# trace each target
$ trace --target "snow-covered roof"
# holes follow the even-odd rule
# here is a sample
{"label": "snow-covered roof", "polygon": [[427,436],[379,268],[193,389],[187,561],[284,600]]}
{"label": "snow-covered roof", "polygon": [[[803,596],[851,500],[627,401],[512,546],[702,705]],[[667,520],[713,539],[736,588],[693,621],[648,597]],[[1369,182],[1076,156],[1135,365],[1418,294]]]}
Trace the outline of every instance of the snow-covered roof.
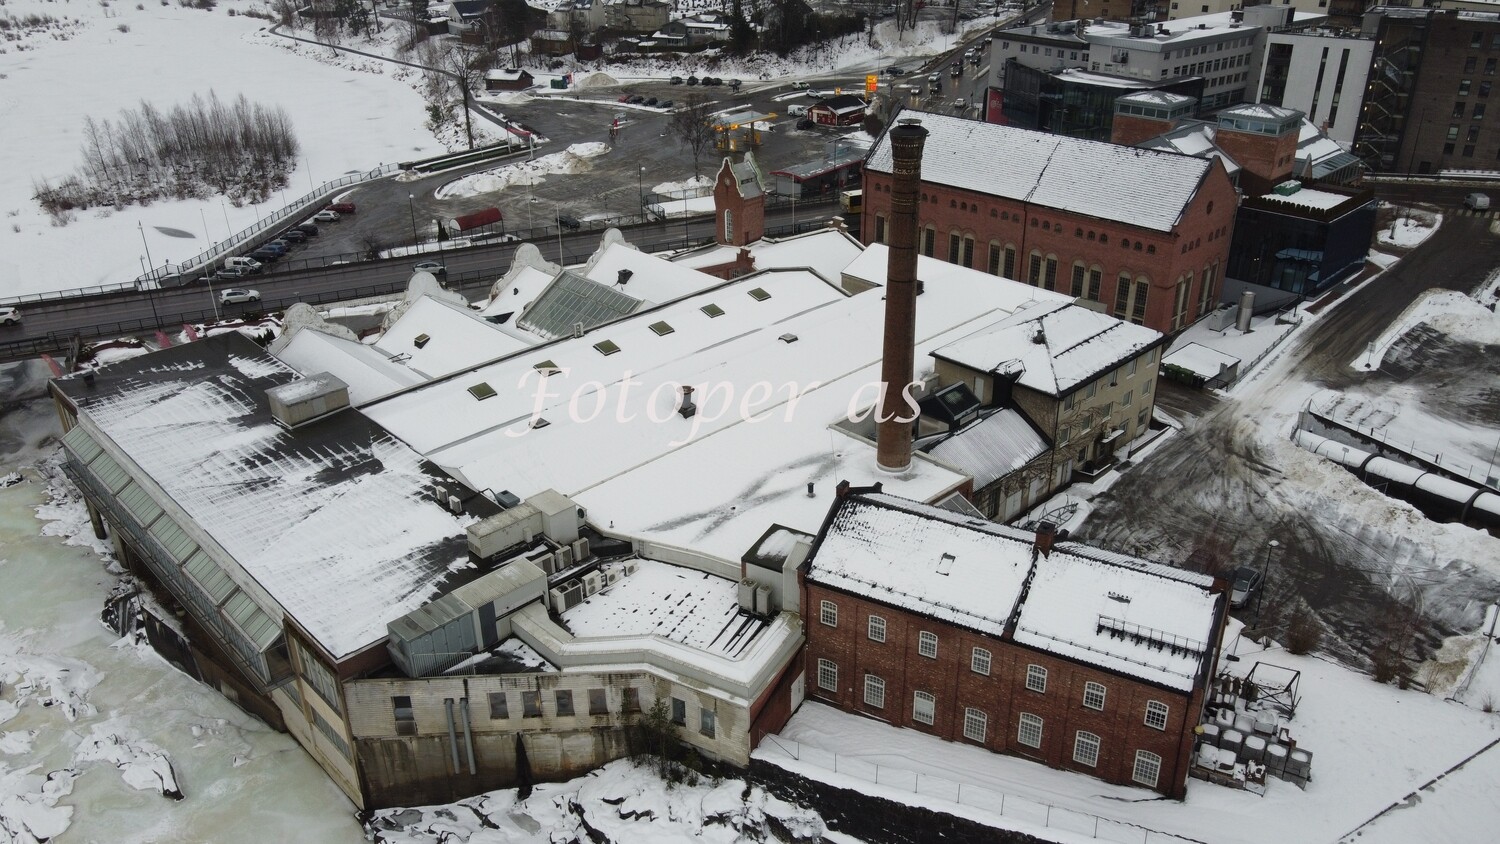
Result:
{"label": "snow-covered roof", "polygon": [[518,318],[517,326],[547,339],[554,339],[568,336],[580,326],[585,330],[613,321],[641,309],[645,305],[641,299],[625,293],[615,284],[594,281],[571,270],[566,270],[555,278]]}
{"label": "snow-covered roof", "polygon": [[1014,409],[1006,408],[943,439],[926,451],[934,457],[973,476],[975,489],[980,489],[1022,467],[1048,450],[1048,442],[1023,415]]}
{"label": "snow-covered roof", "polygon": [[756,270],[797,268],[802,267],[811,269],[827,281],[838,283],[844,268],[862,254],[863,247],[848,232],[827,228],[780,239],[761,239],[743,247],[719,245],[680,254],[670,259],[680,266],[701,268],[733,262],[741,248],[749,250]]}
{"label": "snow-covered roof", "polygon": [[1123,321],[1068,302],[1049,301],[1032,304],[999,321],[935,351],[934,356],[980,372],[1019,373],[1018,385],[1059,398],[1160,343],[1165,336],[1159,331]]}
{"label": "snow-covered roof", "polygon": [[1309,188],[1303,188],[1289,194],[1271,193],[1260,196],[1259,199],[1263,200],[1319,210],[1329,210],[1349,201],[1352,197],[1346,194],[1341,194]]}
{"label": "snow-covered roof", "polygon": [[1205,378],[1217,378],[1225,367],[1232,367],[1241,363],[1239,358],[1196,343],[1189,343],[1175,348],[1162,358],[1162,366],[1170,365],[1187,369]]}
{"label": "snow-covered roof", "polygon": [[1182,107],[1196,103],[1196,99],[1185,95],[1159,90],[1145,90],[1119,97],[1116,101],[1117,104],[1122,102],[1171,108]]}
{"label": "snow-covered roof", "polygon": [[1085,70],[1077,68],[1065,68],[1051,73],[1054,78],[1065,81],[1070,81],[1100,87],[1109,87],[1123,89],[1150,89],[1152,85],[1159,84],[1155,81]]}
{"label": "snow-covered roof", "polygon": [[1017,643],[1181,691],[1190,690],[1209,659],[1219,600],[1210,577],[1074,543],[1058,543],[1047,557],[1033,551],[1034,534],[878,492],[858,491],[839,500],[808,561],[807,580],[997,637],[1015,620],[1014,636]]}
{"label": "snow-covered roof", "polygon": [[487,71],[485,76],[486,80],[499,81],[519,81],[524,78],[530,76],[529,72],[522,69],[513,68],[501,69],[498,68]]}
{"label": "snow-covered roof", "polygon": [[58,382],[80,406],[81,415],[122,451],[335,659],[346,656],[386,637],[386,624],[482,573],[467,566],[466,521],[434,503],[427,490],[443,476],[418,454],[355,412],[288,431],[273,421],[264,391],[296,380],[298,374],[237,333],[227,333],[116,364],[97,373],[92,389],[70,379]]}
{"label": "snow-covered roof", "polygon": [[576,637],[655,636],[729,659],[739,658],[768,627],[767,621],[738,612],[738,582],[691,569],[650,560],[639,560],[636,573],[626,576],[608,591],[598,592],[562,614],[562,621]]}
{"label": "snow-covered roof", "polygon": [[[720,279],[697,271],[692,268],[640,250],[626,243],[616,242],[607,245],[592,257],[580,273],[591,280],[641,300],[651,305],[664,303],[699,292],[722,283]],[[619,284],[622,270],[630,274],[624,284]]]}
{"label": "snow-covered roof", "polygon": [[[920,173],[924,181],[1165,232],[1174,229],[1211,168],[1209,161],[1183,155],[1079,139],[926,112],[906,110],[899,113],[900,118],[917,118],[928,131]],[[892,162],[887,132],[872,149],[866,167],[876,172],[891,173]],[[1003,156],[975,156],[975,150],[1006,150]]]}
{"label": "snow-covered roof", "polygon": [[350,402],[358,406],[379,397],[425,381],[424,377],[401,363],[392,361],[390,355],[371,346],[331,335],[313,328],[295,331],[287,344],[275,355],[279,360],[305,375],[323,371],[337,375],[348,386]]}
{"label": "snow-covered roof", "polygon": [[[403,356],[407,366],[427,379],[440,377],[526,348],[527,344],[501,331],[467,308],[427,296],[421,296],[415,300],[374,345],[389,356]],[[419,344],[417,340],[425,335],[426,339]]]}
{"label": "snow-covered roof", "polygon": [[1233,178],[1241,169],[1240,165],[1230,156],[1215,144],[1216,125],[1205,121],[1185,120],[1171,130],[1155,138],[1149,139],[1138,145],[1143,148],[1177,152],[1182,154],[1203,158],[1213,157],[1222,161],[1228,174]]}

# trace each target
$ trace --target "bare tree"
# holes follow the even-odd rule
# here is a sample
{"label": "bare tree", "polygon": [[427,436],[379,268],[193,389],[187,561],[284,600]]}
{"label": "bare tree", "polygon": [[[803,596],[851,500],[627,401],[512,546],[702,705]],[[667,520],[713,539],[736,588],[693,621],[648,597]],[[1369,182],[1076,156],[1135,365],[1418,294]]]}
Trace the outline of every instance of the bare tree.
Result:
{"label": "bare tree", "polygon": [[705,96],[696,93],[687,95],[683,105],[673,114],[669,126],[680,142],[688,148],[693,157],[695,178],[701,174],[700,161],[702,152],[714,139],[716,131],[712,118],[710,103]]}
{"label": "bare tree", "polygon": [[455,42],[441,56],[438,66],[451,83],[462,102],[468,148],[474,149],[474,141],[470,103],[471,91],[483,86],[486,74],[494,62],[494,54],[482,49],[474,50]]}

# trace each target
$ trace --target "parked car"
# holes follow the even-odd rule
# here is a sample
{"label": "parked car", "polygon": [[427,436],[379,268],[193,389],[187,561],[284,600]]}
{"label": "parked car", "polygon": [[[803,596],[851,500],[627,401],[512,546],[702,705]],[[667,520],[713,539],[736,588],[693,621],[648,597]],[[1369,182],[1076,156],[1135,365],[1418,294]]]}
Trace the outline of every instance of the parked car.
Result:
{"label": "parked car", "polygon": [[278,239],[294,244],[298,244],[306,242],[309,236],[304,232],[297,229],[290,229],[278,235]]}
{"label": "parked car", "polygon": [[220,292],[220,304],[231,304],[249,302],[257,302],[261,299],[259,292],[251,289],[229,288]]}
{"label": "parked car", "polygon": [[675,85],[683,84],[684,82],[683,77],[674,75],[670,79],[670,84]]}
{"label": "parked car", "polygon": [[340,219],[340,213],[334,210],[326,209],[314,215],[313,219],[317,222],[334,222]]}
{"label": "parked car", "polygon": [[1463,205],[1470,210],[1484,211],[1490,209],[1490,200],[1487,194],[1479,192],[1474,192],[1466,195],[1463,201]]}
{"label": "parked car", "polygon": [[7,325],[19,325],[22,318],[21,313],[17,307],[0,307],[0,324]]}
{"label": "parked car", "polygon": [[303,232],[310,237],[316,237],[319,233],[319,229],[317,225],[313,223],[304,223],[296,226],[296,229]]}
{"label": "parked car", "polygon": [[694,75],[690,75],[686,80],[686,84],[690,86],[699,85],[699,78]]}
{"label": "parked car", "polygon": [[219,270],[214,274],[213,279],[217,280],[228,279],[238,279],[247,277],[252,274],[252,271],[242,266],[225,266]]}
{"label": "parked car", "polygon": [[661,101],[658,105],[659,108],[668,109],[674,106],[674,101],[669,99]]}
{"label": "parked car", "polygon": [[907,71],[904,67],[897,65],[893,65],[888,67],[883,71],[886,76],[899,76],[904,75]]}
{"label": "parked car", "polygon": [[558,225],[569,230],[579,230],[582,225],[581,221],[577,218],[569,214],[564,213],[560,213],[557,218]]}
{"label": "parked car", "polygon": [[701,83],[706,86],[718,86],[722,84],[722,80],[720,78],[707,76],[702,78]]}
{"label": "parked car", "polygon": [[424,272],[439,276],[446,274],[446,269],[444,265],[435,261],[424,261],[413,266],[414,272]]}
{"label": "parked car", "polygon": [[802,117],[797,121],[796,128],[805,130],[814,128],[815,122],[811,117]]}
{"label": "parked car", "polygon": [[632,94],[626,93],[621,95],[617,98],[617,102],[622,103],[627,103],[630,101]]}
{"label": "parked car", "polygon": [[260,263],[252,258],[240,256],[238,257],[230,257],[225,260],[225,266],[242,268],[249,273],[257,273],[261,271],[262,267]]}
{"label": "parked car", "polygon": [[957,98],[952,102],[952,107],[957,110],[961,110],[967,108],[967,102],[965,98]]}
{"label": "parked car", "polygon": [[268,242],[262,245],[263,248],[270,248],[279,250],[283,254],[289,252],[291,247],[290,243],[284,240],[276,239]]}
{"label": "parked car", "polygon": [[787,112],[790,116],[797,117],[806,116],[809,106],[801,104],[788,105]]}
{"label": "parked car", "polygon": [[249,257],[263,263],[267,263],[277,261],[286,254],[282,251],[271,248],[261,247],[251,252]]}
{"label": "parked car", "polygon": [[349,202],[336,202],[326,206],[325,210],[330,210],[342,214],[352,214],[356,213],[356,204]]}
{"label": "parked car", "polygon": [[645,96],[641,95],[634,95],[630,97],[629,102],[631,104],[641,104],[645,102]]}
{"label": "parked car", "polygon": [[648,97],[645,101],[645,106],[653,106],[653,107],[658,105],[658,99],[655,97]]}
{"label": "parked car", "polygon": [[795,81],[791,83],[791,87],[796,90],[805,90],[810,87],[809,83],[802,81]]}
{"label": "parked car", "polygon": [[1232,608],[1241,609],[1248,605],[1258,591],[1261,586],[1262,574],[1259,570],[1246,566],[1236,568],[1233,577],[1230,596],[1230,604]]}

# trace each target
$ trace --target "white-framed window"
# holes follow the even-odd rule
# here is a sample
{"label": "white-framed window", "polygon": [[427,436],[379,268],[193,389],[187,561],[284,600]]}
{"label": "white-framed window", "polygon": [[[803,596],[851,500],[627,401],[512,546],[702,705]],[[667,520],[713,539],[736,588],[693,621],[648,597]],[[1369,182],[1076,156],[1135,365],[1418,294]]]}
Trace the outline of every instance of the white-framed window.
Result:
{"label": "white-framed window", "polygon": [[963,729],[964,737],[973,741],[982,743],[986,741],[987,735],[987,713],[978,709],[967,707],[964,712]]}
{"label": "white-framed window", "polygon": [[817,665],[817,681],[819,688],[829,691],[835,692],[839,691],[838,678],[838,665],[830,660],[819,658]]}
{"label": "white-framed window", "polygon": [[936,658],[938,649],[938,638],[936,634],[928,631],[920,631],[919,636],[918,651],[920,656],[928,658]]}
{"label": "white-framed window", "polygon": [[1029,713],[1021,713],[1019,721],[1019,725],[1017,738],[1019,743],[1025,746],[1037,748],[1041,747],[1044,720],[1039,716]]}
{"label": "white-framed window", "polygon": [[934,723],[935,711],[935,697],[929,693],[921,691],[915,691],[913,697],[913,719],[917,722],[930,725]]}
{"label": "white-framed window", "polygon": [[1165,730],[1167,725],[1169,710],[1167,705],[1159,701],[1152,700],[1147,702],[1146,706],[1144,723],[1148,726],[1158,730]]}
{"label": "white-framed window", "polygon": [[880,616],[872,615],[868,619],[868,625],[867,634],[869,639],[878,642],[886,642],[886,622],[884,618]]}
{"label": "white-framed window", "polygon": [[1127,391],[1123,396],[1120,403],[1122,407],[1127,407],[1132,403],[1134,396],[1133,391]]}
{"label": "white-framed window", "polygon": [[991,652],[984,648],[976,647],[972,649],[971,662],[971,670],[975,673],[988,676],[991,670],[992,660]]}
{"label": "white-framed window", "polygon": [[1031,664],[1027,666],[1026,681],[1026,688],[1035,692],[1044,693],[1046,689],[1047,679],[1047,669],[1042,666]]}
{"label": "white-framed window", "polygon": [[822,624],[832,627],[836,627],[838,619],[838,607],[834,602],[827,600],[822,600],[820,604],[820,610],[819,617]]}
{"label": "white-framed window", "polygon": [[1126,367],[1126,377],[1133,377],[1136,373],[1139,360],[1138,358],[1130,360]]}
{"label": "white-framed window", "polygon": [[1106,698],[1106,687],[1099,683],[1090,681],[1085,683],[1083,695],[1083,705],[1087,708],[1094,710],[1103,711]]}
{"label": "white-framed window", "polygon": [[1100,747],[1100,736],[1084,731],[1078,731],[1075,738],[1075,744],[1073,752],[1073,758],[1075,762],[1092,767],[1097,765]]}
{"label": "white-framed window", "polygon": [[885,684],[883,679],[875,675],[866,674],[864,685],[864,701],[866,705],[875,708],[884,708]]}
{"label": "white-framed window", "polygon": [[1156,754],[1143,750],[1137,750],[1135,757],[1132,775],[1133,782],[1152,788],[1156,788],[1161,768],[1161,758]]}

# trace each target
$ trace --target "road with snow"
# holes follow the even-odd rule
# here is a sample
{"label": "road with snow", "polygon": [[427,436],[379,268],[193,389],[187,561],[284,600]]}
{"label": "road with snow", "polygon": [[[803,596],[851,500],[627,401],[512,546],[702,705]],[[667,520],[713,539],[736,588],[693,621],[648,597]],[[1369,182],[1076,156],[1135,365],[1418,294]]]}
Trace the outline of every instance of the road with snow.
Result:
{"label": "road with snow", "polygon": [[[1327,475],[1308,478],[1303,456],[1286,442],[1297,408],[1321,389],[1378,391],[1408,378],[1463,385],[1463,390],[1422,390],[1424,411],[1449,420],[1495,419],[1500,368],[1483,362],[1470,346],[1441,348],[1428,333],[1410,332],[1382,369],[1368,374],[1348,367],[1415,298],[1432,286],[1471,291],[1500,265],[1500,239],[1488,233],[1488,219],[1450,215],[1440,230],[1388,271],[1329,307],[1276,362],[1225,401],[1199,403],[1201,412],[1095,501],[1094,513],[1076,534],[1086,541],[1199,567],[1249,565],[1270,570],[1262,612],[1272,632],[1285,625],[1285,612],[1301,600],[1311,606],[1325,626],[1324,649],[1342,659],[1362,665],[1387,624],[1407,617],[1412,606],[1423,616],[1416,651],[1425,655],[1442,635],[1472,626],[1474,612],[1500,594],[1494,573],[1451,558],[1401,528],[1398,515],[1382,511],[1378,494],[1345,473],[1342,483],[1359,504],[1332,499],[1317,484],[1329,484]],[[1167,401],[1181,412],[1193,404]]]}

